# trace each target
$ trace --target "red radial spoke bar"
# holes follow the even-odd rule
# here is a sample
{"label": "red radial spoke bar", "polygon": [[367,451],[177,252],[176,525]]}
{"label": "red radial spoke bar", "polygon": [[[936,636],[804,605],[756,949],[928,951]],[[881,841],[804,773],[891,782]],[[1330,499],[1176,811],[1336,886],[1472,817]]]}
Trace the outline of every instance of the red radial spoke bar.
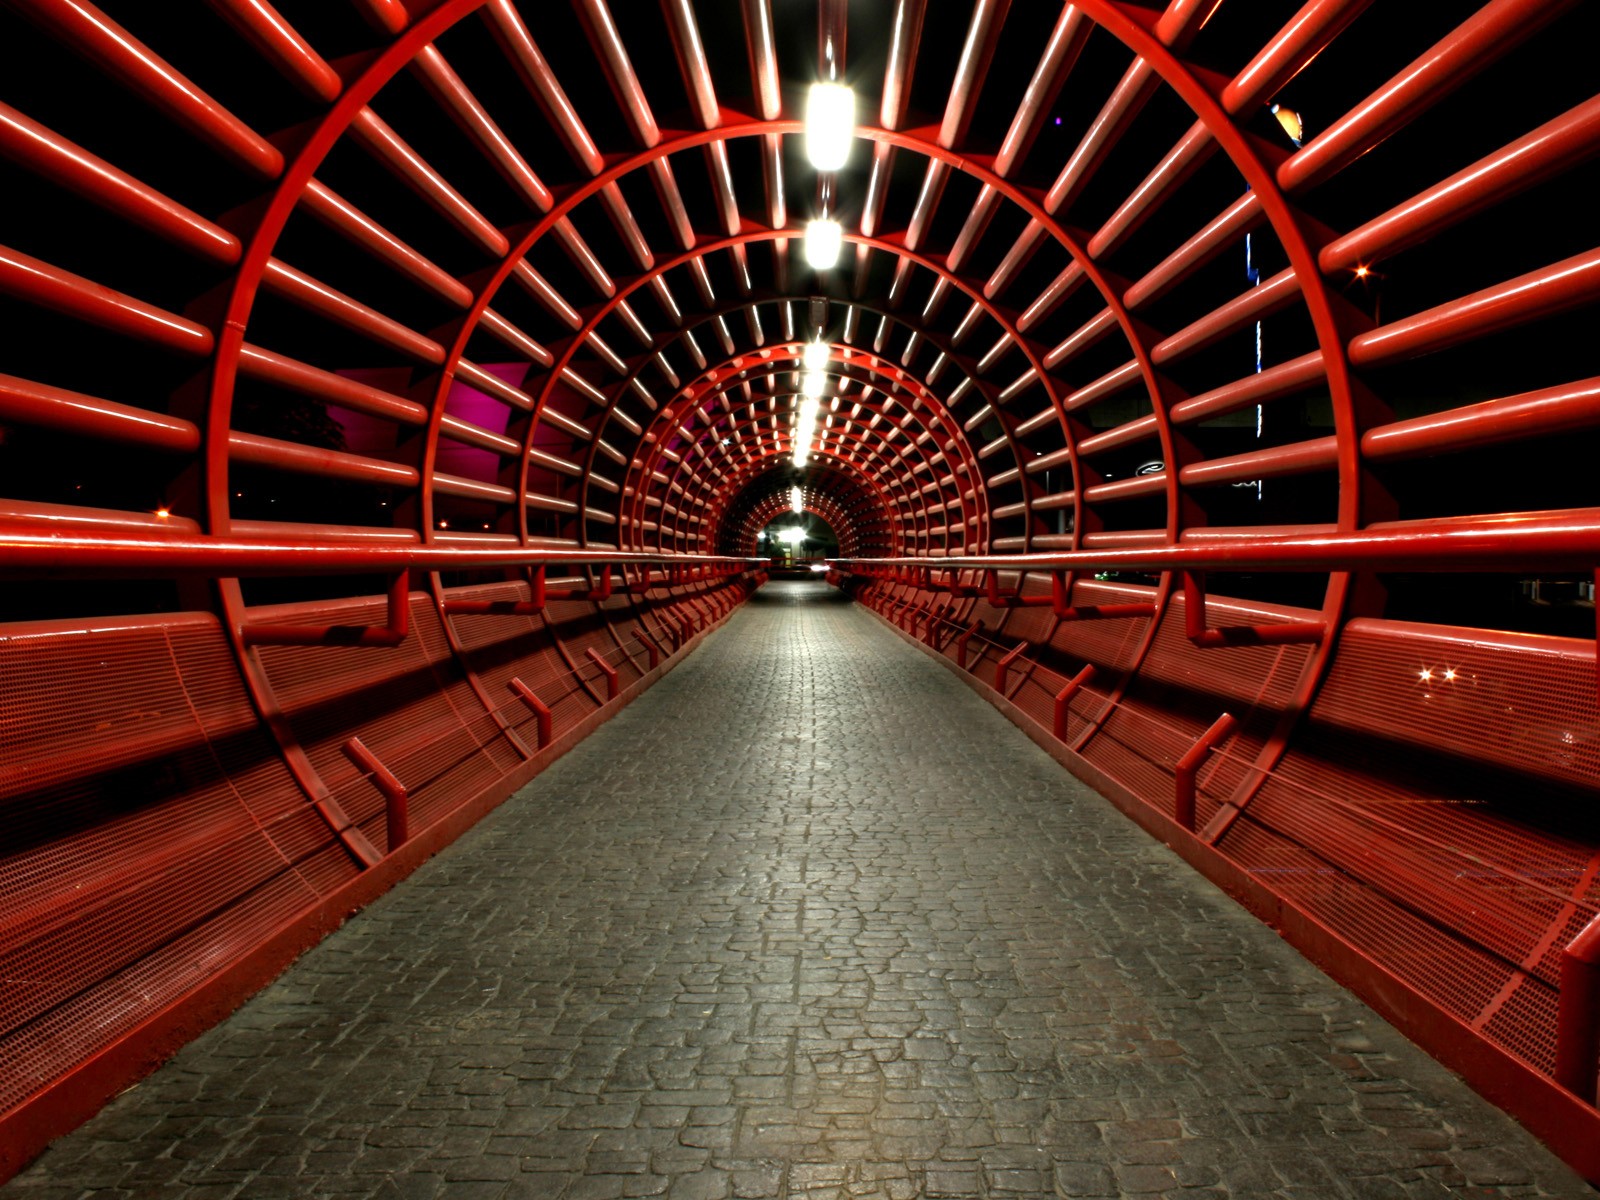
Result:
{"label": "red radial spoke bar", "polygon": [[327,103],[334,101],[342,92],[343,84],[338,74],[272,6],[263,0],[207,0],[211,7],[221,15],[287,78],[311,98]]}
{"label": "red radial spoke bar", "polygon": [[172,454],[194,453],[202,445],[199,427],[185,420],[50,385],[0,374],[0,422],[20,424],[109,441]]}
{"label": "red radial spoke bar", "polygon": [[313,216],[377,259],[458,308],[468,308],[473,295],[467,287],[340,196],[313,178],[308,184],[303,195],[303,204]]}
{"label": "red radial spoke bar", "polygon": [[211,331],[199,324],[6,247],[0,247],[0,292],[166,350],[197,356],[209,356],[215,343]]}
{"label": "red radial spoke bar", "polygon": [[350,124],[351,133],[404,183],[415,191],[431,206],[466,236],[495,258],[502,258],[510,248],[507,239],[430,166],[391,128],[369,109],[363,109]]}
{"label": "red radial spoke bar", "polygon": [[242,249],[238,237],[13,109],[0,104],[0,153],[104,208],[203,258],[228,266],[238,261]]}
{"label": "red radial spoke bar", "polygon": [[24,14],[53,33],[64,44],[95,63],[138,95],[168,115],[179,125],[239,165],[260,176],[274,179],[284,170],[283,154],[137,39],[86,0],[31,0],[23,8]]}

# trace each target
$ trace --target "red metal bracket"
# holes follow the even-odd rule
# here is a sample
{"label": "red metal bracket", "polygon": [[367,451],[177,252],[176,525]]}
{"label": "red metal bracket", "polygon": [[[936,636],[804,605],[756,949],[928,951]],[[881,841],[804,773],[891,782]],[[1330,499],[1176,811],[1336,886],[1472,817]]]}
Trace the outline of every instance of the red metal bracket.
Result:
{"label": "red metal bracket", "polygon": [[[579,600],[599,602],[610,599],[613,595],[612,584],[612,566],[608,564],[602,568],[599,586],[588,588],[558,589],[545,592],[545,597],[550,600]],[[538,570],[542,586],[544,568],[541,566]]]}
{"label": "red metal bracket", "polygon": [[[985,570],[984,597],[992,606],[1006,608],[1050,606],[1056,618],[1065,621],[1155,616],[1156,606],[1152,603],[1136,603],[1112,605],[1092,605],[1074,606],[1069,603],[1070,586],[1065,571],[1051,572],[1051,592],[1049,596],[1021,596],[1022,581],[1029,572],[1020,572],[1016,591],[1001,592],[998,585],[998,571]],[[977,589],[963,589],[975,595]]]}
{"label": "red metal bracket", "polygon": [[974,621],[966,628],[966,632],[955,639],[955,665],[966,671],[966,643],[971,642],[974,634],[979,634],[984,626],[984,621]]}
{"label": "red metal bracket", "polygon": [[1600,1064],[1600,916],[1589,922],[1563,950],[1560,957],[1555,1076],[1557,1082],[1589,1104],[1595,1104]]}
{"label": "red metal bracket", "polygon": [[1175,819],[1185,830],[1194,831],[1196,818],[1196,781],[1199,768],[1213,750],[1237,731],[1239,722],[1232,715],[1225,712],[1210,726],[1179,760],[1175,768]]}
{"label": "red metal bracket", "polygon": [[1234,627],[1211,629],[1207,627],[1205,576],[1203,572],[1182,571],[1181,575],[1185,610],[1185,634],[1197,647],[1208,648],[1243,645],[1270,645],[1319,642],[1326,636],[1327,626],[1325,622],[1290,622],[1278,624]]}
{"label": "red metal bracket", "polygon": [[1011,665],[1020,658],[1023,652],[1030,647],[1028,642],[1020,642],[996,663],[994,687],[1003,697],[1006,693],[1008,684],[1008,675]]}
{"label": "red metal bracket", "polygon": [[948,581],[939,585],[932,585],[932,574],[930,570],[930,586],[936,586],[953,596],[960,598],[971,598],[980,595],[983,590],[973,585],[960,583],[960,571],[947,569],[944,573]]}
{"label": "red metal bracket", "polygon": [[1052,587],[1051,602],[1054,615],[1063,621],[1155,616],[1156,608],[1155,603],[1135,603],[1108,605],[1090,605],[1074,606],[1069,603],[1070,588],[1064,571],[1052,574]]}
{"label": "red metal bracket", "polygon": [[1026,571],[1019,573],[1017,589],[1003,593],[998,588],[998,571],[988,569],[985,573],[985,598],[992,606],[1005,608],[1026,607],[1050,605],[1054,602],[1054,596],[1025,597],[1021,595],[1022,582],[1026,575]]}
{"label": "red metal bracket", "polygon": [[537,744],[541,750],[550,744],[553,732],[553,721],[551,709],[519,678],[514,677],[508,686],[534,711],[537,727]]}
{"label": "red metal bracket", "polygon": [[1068,681],[1055,697],[1053,731],[1056,739],[1065,742],[1068,736],[1069,712],[1070,701],[1077,692],[1096,677],[1096,669],[1093,664],[1086,664],[1079,673]]}
{"label": "red metal bracket", "polygon": [[410,570],[402,570],[392,578],[387,594],[385,626],[306,626],[248,623],[241,626],[239,634],[245,646],[279,645],[325,645],[393,647],[403,642],[409,633]]}
{"label": "red metal bracket", "polygon": [[646,638],[640,630],[635,628],[632,632],[634,638],[638,640],[647,652],[650,670],[655,670],[660,664],[660,652],[655,643]]}
{"label": "red metal bracket", "polygon": [[964,670],[967,666],[967,653],[969,642],[973,636],[984,629],[984,624],[982,620],[977,620],[957,638],[957,665]]}
{"label": "red metal bracket", "polygon": [[546,565],[540,564],[529,573],[533,599],[529,601],[497,601],[462,599],[451,599],[443,602],[442,612],[453,615],[538,615],[544,612],[549,600],[584,600],[598,602],[610,599],[613,594],[611,565],[603,566],[598,587],[549,590],[546,586]]}
{"label": "red metal bracket", "polygon": [[372,776],[373,781],[385,800],[387,852],[392,853],[410,838],[408,791],[395,775],[357,737],[353,737],[343,746],[343,751],[359,769]]}
{"label": "red metal bracket", "polygon": [[585,650],[586,655],[603,673],[606,679],[608,700],[615,700],[620,695],[620,685],[618,673],[615,667],[607,663],[604,658],[592,647]]}

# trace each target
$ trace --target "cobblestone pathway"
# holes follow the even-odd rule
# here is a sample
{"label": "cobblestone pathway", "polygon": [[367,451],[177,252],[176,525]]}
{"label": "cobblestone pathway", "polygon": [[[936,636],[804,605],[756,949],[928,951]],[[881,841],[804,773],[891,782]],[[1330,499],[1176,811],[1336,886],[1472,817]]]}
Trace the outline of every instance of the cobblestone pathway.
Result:
{"label": "cobblestone pathway", "polygon": [[1545,1151],[1060,768],[949,673],[819,585],[773,584],[671,675],[447,851],[312,952],[241,1011],[49,1152],[6,1190],[6,1196],[459,1198],[1067,1196],[1299,1197],[1594,1196]]}

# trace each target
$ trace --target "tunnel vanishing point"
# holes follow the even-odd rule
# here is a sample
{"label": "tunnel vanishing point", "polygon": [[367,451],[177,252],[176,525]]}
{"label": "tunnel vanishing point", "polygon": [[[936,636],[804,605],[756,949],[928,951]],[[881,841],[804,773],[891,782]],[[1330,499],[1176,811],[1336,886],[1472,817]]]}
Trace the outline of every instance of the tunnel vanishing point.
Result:
{"label": "tunnel vanishing point", "polygon": [[[0,1181],[13,1175],[592,735],[626,756],[616,715],[701,647],[754,637],[780,584],[785,597],[847,596],[862,628],[969,685],[1075,777],[1592,1180],[1600,1180],[1600,724],[1595,595],[1600,559],[1598,6],[1567,0],[853,0],[7,0],[2,5],[0,307]],[[680,720],[708,762],[731,740],[796,736],[776,715],[750,730],[732,693],[721,724],[649,708],[660,745]],[[900,665],[870,685],[885,712],[932,703]],[[641,769],[632,804],[672,810]]]}

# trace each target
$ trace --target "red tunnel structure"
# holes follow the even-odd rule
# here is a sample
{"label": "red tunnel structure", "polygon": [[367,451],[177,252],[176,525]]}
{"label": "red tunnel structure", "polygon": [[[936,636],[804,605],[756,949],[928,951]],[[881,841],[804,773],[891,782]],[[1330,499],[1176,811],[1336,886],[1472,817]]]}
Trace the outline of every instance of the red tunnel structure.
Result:
{"label": "red tunnel structure", "polygon": [[[207,0],[206,5],[10,0],[0,30],[13,62],[0,115],[9,207],[0,266],[6,335],[0,418],[0,1172],[10,1172],[472,822],[653,680],[762,582],[757,536],[791,510],[791,487],[839,541],[832,579],[959,669],[1041,743],[1588,1174],[1600,1179],[1596,1108],[1600,838],[1594,582],[1600,547],[1592,309],[1600,278],[1590,210],[1600,126],[1592,59],[1600,15],[1573,0],[1407,5],[1356,0],[1077,0],[659,0]],[[813,170],[802,146],[807,86],[842,79],[857,93],[855,145],[842,170]],[[801,356],[812,341],[827,348],[816,428],[798,428]],[[815,270],[802,252],[808,220],[842,222],[838,265]]]}

